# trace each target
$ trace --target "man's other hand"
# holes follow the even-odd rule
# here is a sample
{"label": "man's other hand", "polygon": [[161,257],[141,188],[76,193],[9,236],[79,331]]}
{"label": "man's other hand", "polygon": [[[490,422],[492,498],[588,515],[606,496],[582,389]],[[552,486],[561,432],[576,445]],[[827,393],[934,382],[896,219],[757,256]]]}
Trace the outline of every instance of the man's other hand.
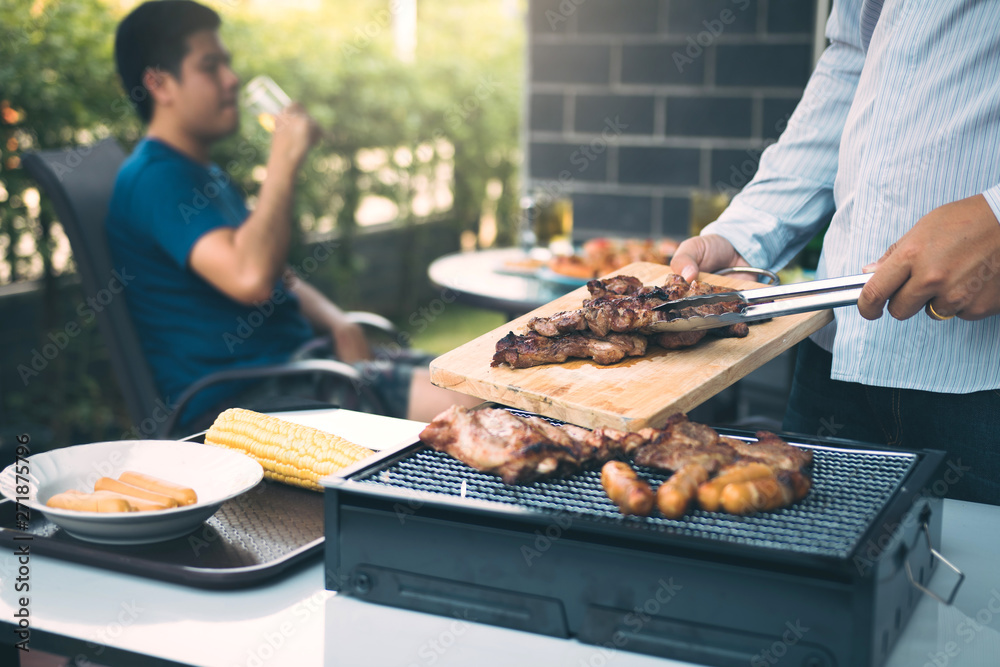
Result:
{"label": "man's other hand", "polygon": [[870,321],[881,317],[885,304],[893,318],[904,320],[918,313],[929,303],[938,315],[946,319],[953,316],[968,320],[978,320],[1000,313],[1000,224],[983,195],[976,195],[937,208],[924,216],[885,253],[875,264],[865,267],[866,272],[874,269],[874,275],[863,289],[858,304],[861,315]]}
{"label": "man's other hand", "polygon": [[373,358],[371,351],[361,326],[355,323],[344,320],[336,323],[332,328],[332,335],[334,346],[334,353],[337,359],[346,363],[352,363]]}
{"label": "man's other hand", "polygon": [[[723,268],[741,266],[749,266],[745,259],[735,250],[728,240],[721,236],[709,234],[689,238],[680,244],[671,261],[671,268],[673,272],[681,275],[685,280],[690,281],[697,277],[700,272],[713,272]],[[756,282],[757,276],[750,274],[732,274],[732,277]]]}
{"label": "man's other hand", "polygon": [[272,140],[271,155],[276,156],[289,161],[291,165],[297,168],[301,163],[311,147],[316,143],[320,135],[319,127],[300,103],[292,103],[281,112],[276,119],[274,134]]}

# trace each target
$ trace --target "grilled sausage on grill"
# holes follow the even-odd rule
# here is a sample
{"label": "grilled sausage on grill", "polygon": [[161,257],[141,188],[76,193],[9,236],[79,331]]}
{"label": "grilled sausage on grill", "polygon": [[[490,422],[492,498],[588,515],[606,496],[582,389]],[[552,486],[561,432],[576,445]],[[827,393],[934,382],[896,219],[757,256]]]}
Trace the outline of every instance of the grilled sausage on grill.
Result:
{"label": "grilled sausage on grill", "polygon": [[657,507],[664,516],[674,519],[679,518],[685,514],[693,501],[700,484],[706,481],[709,475],[709,469],[700,463],[696,462],[687,464],[673,474],[657,491]]}
{"label": "grilled sausage on grill", "polygon": [[623,515],[632,515],[649,516],[654,503],[654,495],[651,486],[640,478],[637,472],[626,463],[619,461],[610,461],[604,464],[601,473],[602,486],[610,499],[616,504]]}

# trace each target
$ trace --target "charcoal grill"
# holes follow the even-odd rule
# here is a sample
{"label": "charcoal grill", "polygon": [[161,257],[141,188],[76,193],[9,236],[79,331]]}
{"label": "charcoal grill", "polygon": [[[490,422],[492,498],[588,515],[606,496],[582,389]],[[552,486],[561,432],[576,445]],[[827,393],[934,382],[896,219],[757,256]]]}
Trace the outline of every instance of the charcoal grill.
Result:
{"label": "charcoal grill", "polygon": [[[781,664],[808,667],[872,667],[883,664],[921,595],[906,573],[923,586],[937,566],[933,552],[940,544],[941,500],[924,491],[937,477],[944,451],[904,452],[840,440],[786,437],[792,443],[814,449],[813,489],[804,501],[790,508],[746,518],[697,510],[680,519],[621,516],[601,488],[599,471],[512,487],[417,442],[328,483],[325,500],[326,588],[374,602],[560,637],[572,637],[613,650],[628,650],[720,667]],[[654,485],[667,477],[654,470],[638,468]],[[719,429],[723,434],[753,441],[747,432]]]}

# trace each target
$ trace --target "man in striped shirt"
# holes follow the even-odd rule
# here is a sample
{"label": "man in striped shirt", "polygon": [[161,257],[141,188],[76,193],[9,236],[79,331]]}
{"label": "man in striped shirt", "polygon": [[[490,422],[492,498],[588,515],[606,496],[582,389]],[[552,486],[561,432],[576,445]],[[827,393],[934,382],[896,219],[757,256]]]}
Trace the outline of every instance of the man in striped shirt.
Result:
{"label": "man in striped shirt", "polygon": [[685,276],[740,264],[780,269],[801,250],[833,211],[818,270],[820,278],[874,271],[856,307],[836,309],[835,322],[801,344],[784,429],[794,432],[831,435],[910,448],[939,448],[950,452],[944,477],[950,497],[1000,504],[1000,156],[1000,30],[1000,3],[977,0],[906,2],[899,0],[835,0],[826,33],[830,43],[820,60],[781,140],[764,152],[757,175],[716,222],[680,246],[671,267]]}

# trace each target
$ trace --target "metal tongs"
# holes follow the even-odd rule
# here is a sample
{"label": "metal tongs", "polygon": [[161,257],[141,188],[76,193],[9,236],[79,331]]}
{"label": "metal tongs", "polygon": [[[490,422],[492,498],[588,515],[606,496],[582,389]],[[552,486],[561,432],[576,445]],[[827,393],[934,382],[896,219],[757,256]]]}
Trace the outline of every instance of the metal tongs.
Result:
{"label": "metal tongs", "polygon": [[[859,299],[862,288],[873,274],[857,275],[741,291],[724,292],[681,298],[656,306],[653,310],[668,311],[668,319],[652,323],[644,331],[659,332],[678,332],[722,327],[741,322],[749,322],[855,304]],[[710,315],[699,315],[686,309],[717,303],[740,301],[739,311]]]}

